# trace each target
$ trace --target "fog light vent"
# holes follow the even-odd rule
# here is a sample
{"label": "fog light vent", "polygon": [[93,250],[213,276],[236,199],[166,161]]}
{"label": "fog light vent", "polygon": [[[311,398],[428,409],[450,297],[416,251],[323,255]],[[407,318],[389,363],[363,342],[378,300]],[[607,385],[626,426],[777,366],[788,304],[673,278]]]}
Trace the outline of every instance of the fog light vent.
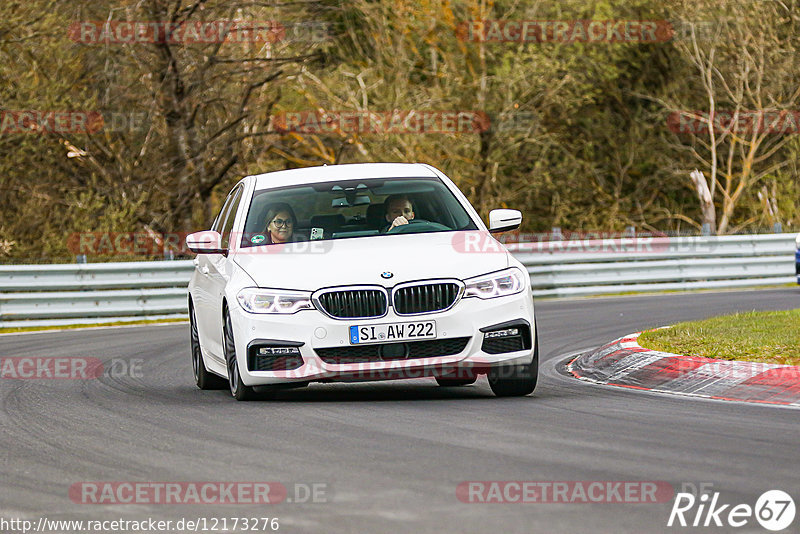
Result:
{"label": "fog light vent", "polygon": [[296,369],[304,365],[299,346],[290,345],[289,342],[285,342],[266,340],[260,340],[251,343],[248,347],[248,367],[250,371],[286,371]]}
{"label": "fog light vent", "polygon": [[521,323],[515,322],[496,325],[480,329],[484,334],[481,350],[488,354],[499,354],[526,350],[531,348],[531,341],[530,326],[526,323]]}

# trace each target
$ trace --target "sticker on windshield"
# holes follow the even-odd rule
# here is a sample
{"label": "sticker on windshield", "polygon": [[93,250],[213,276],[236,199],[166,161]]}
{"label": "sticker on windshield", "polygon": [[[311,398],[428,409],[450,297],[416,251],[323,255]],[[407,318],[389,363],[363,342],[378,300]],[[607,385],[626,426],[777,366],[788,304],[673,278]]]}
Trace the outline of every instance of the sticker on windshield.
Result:
{"label": "sticker on windshield", "polygon": [[250,240],[252,244],[259,244],[265,241],[266,237],[262,234],[257,234],[253,236],[252,236]]}
{"label": "sticker on windshield", "polygon": [[324,229],[322,228],[313,227],[312,229],[311,227],[310,239],[313,240],[323,239],[323,237]]}

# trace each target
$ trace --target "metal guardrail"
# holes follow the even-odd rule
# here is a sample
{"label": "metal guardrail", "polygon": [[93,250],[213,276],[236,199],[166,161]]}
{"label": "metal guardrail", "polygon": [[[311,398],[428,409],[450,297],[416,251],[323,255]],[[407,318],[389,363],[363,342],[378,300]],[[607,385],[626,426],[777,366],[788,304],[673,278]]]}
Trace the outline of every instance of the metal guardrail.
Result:
{"label": "metal guardrail", "polygon": [[[540,297],[588,296],[615,293],[714,288],[732,288],[791,283],[795,281],[795,234],[768,234],[764,235],[667,238],[616,238],[612,240],[570,241],[509,244],[508,248],[527,268],[531,276],[534,295]],[[186,287],[194,266],[192,260],[176,261],[50,265],[0,266],[0,327],[38,326],[187,317]]]}
{"label": "metal guardrail", "polygon": [[730,288],[795,283],[795,238],[797,234],[785,234],[746,235],[639,239],[634,238],[577,242],[551,242],[514,244],[508,248],[527,268],[531,276],[534,295],[542,297],[557,297],[599,295],[612,293],[699,289]]}
{"label": "metal guardrail", "polygon": [[187,314],[187,285],[194,267],[192,260],[177,261],[9,266],[0,266],[0,328],[24,326],[45,326],[105,322],[122,322],[147,319],[185,318]]}

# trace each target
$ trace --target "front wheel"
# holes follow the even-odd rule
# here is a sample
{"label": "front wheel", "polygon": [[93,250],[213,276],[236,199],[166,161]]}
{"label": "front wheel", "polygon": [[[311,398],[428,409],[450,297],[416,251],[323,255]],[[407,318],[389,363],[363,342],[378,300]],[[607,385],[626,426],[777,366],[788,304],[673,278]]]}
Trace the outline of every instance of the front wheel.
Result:
{"label": "front wheel", "polygon": [[488,374],[488,380],[492,391],[497,397],[520,396],[528,395],[533,392],[536,386],[538,378],[538,329],[534,339],[534,349],[533,358],[530,364],[492,367]]}
{"label": "front wheel", "polygon": [[229,313],[226,311],[224,319],[223,330],[223,347],[228,373],[228,383],[231,394],[237,401],[244,401],[253,400],[256,396],[255,392],[253,388],[245,385],[242,381],[238,366],[233,335],[233,330]]}
{"label": "front wheel", "polygon": [[194,310],[192,305],[190,305],[190,339],[192,362],[193,372],[197,387],[202,390],[214,390],[225,389],[227,385],[226,381],[221,377],[209,372],[206,368],[203,360],[202,351],[200,347],[197,323]]}

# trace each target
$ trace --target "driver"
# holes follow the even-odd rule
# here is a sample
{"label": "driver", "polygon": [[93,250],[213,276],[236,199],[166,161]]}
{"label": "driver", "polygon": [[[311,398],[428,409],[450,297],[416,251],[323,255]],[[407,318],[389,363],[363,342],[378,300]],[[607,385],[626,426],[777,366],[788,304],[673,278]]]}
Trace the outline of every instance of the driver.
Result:
{"label": "driver", "polygon": [[407,224],[415,218],[412,203],[406,195],[400,194],[388,196],[384,203],[385,219],[389,224],[384,230],[385,233],[398,226]]}

